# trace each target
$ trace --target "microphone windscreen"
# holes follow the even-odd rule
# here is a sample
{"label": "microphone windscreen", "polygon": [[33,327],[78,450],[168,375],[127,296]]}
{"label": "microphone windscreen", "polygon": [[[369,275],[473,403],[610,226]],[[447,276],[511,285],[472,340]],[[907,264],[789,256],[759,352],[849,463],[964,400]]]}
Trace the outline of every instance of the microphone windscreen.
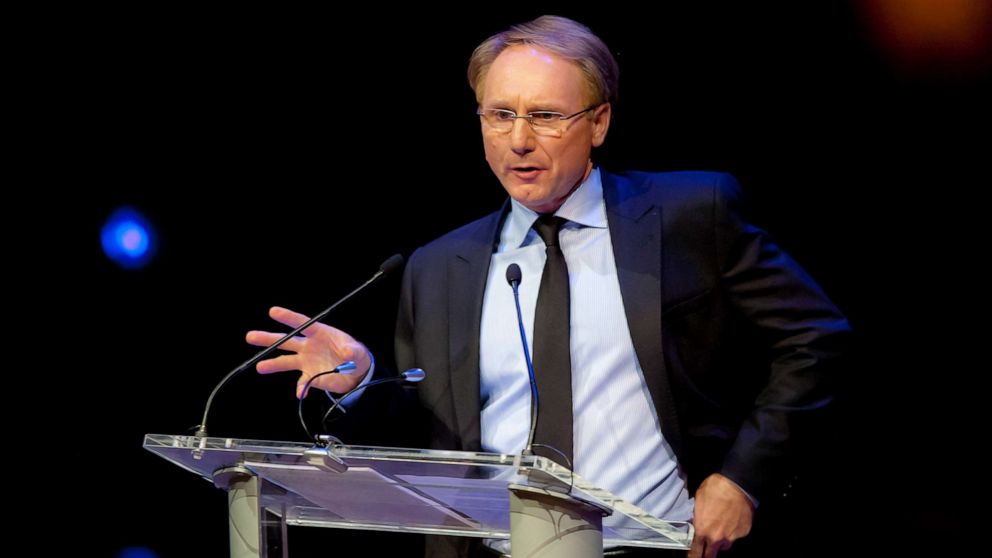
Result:
{"label": "microphone windscreen", "polygon": [[404,260],[403,256],[399,254],[394,254],[382,263],[379,270],[385,275],[388,275],[402,267]]}
{"label": "microphone windscreen", "polygon": [[512,263],[507,267],[506,272],[506,279],[512,287],[515,283],[519,284],[522,280],[522,273],[520,268],[518,264]]}

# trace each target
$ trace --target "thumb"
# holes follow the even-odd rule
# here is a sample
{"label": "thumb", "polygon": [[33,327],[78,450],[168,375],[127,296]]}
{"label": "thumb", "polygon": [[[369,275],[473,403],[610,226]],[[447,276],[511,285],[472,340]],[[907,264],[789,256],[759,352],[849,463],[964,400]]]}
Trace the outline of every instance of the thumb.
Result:
{"label": "thumb", "polygon": [[308,393],[309,389],[305,387],[309,379],[306,376],[302,375],[298,381],[296,391],[296,395],[297,399],[301,399],[305,398]]}

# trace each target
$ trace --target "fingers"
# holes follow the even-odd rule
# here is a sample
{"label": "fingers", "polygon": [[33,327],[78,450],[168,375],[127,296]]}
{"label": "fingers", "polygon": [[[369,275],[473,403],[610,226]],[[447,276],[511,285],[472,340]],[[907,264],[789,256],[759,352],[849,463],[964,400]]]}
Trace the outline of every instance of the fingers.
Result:
{"label": "fingers", "polygon": [[717,558],[718,552],[726,549],[730,547],[730,544],[716,543],[712,542],[708,542],[705,549],[703,554],[703,558]]}
{"label": "fingers", "polygon": [[297,399],[303,399],[309,392],[309,387],[305,392],[304,389],[308,381],[310,378],[303,374],[299,379],[297,384],[296,391],[296,395]]}
{"label": "fingers", "polygon": [[698,536],[698,532],[692,542],[691,547],[688,553],[688,558],[717,558],[718,552],[729,549],[733,544],[727,541],[716,541],[704,536]]}
{"label": "fingers", "polygon": [[[294,329],[311,319],[307,316],[278,306],[273,306],[269,312],[270,317],[279,322]],[[301,332],[305,335],[311,335],[318,324],[315,324]]]}
{"label": "fingers", "polygon": [[293,355],[283,355],[275,358],[263,360],[256,364],[256,370],[261,374],[267,374],[292,370],[300,370],[299,358],[298,355]]}
{"label": "fingers", "polygon": [[[308,379],[319,373],[330,370],[347,360],[354,360],[359,370],[368,370],[371,365],[371,357],[367,348],[348,334],[325,324],[315,323],[303,331],[303,336],[296,336],[286,341],[280,348],[296,354],[284,355],[261,361],[255,367],[260,374],[297,370],[302,372],[297,388],[297,398],[305,397],[304,388]],[[343,393],[358,385],[365,373],[321,376],[309,387]],[[275,305],[269,311],[270,317],[284,325],[295,329],[310,320],[307,316]],[[269,347],[284,337],[277,333],[261,331],[249,331],[245,338],[250,345]]]}
{"label": "fingers", "polygon": [[[249,331],[246,335],[246,340],[249,344],[262,347],[267,347],[273,344],[282,338],[282,334],[258,331]],[[305,338],[301,336],[297,336],[286,341],[279,349],[290,351],[299,352],[302,350]]]}

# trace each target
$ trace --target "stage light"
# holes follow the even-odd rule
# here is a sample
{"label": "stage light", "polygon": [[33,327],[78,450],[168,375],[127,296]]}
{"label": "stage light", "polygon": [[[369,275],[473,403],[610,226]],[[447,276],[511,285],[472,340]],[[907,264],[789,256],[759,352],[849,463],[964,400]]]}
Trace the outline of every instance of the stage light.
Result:
{"label": "stage light", "polygon": [[154,255],[156,244],[154,231],[148,220],[136,210],[128,207],[123,207],[116,210],[107,220],[101,232],[101,240],[104,251],[107,257],[122,267],[128,269],[134,269],[142,267],[148,264]]}

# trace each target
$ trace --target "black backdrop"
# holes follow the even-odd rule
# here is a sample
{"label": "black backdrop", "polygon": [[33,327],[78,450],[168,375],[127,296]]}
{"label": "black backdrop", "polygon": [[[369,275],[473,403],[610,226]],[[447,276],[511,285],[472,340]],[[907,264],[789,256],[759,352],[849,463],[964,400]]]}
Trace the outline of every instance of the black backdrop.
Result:
{"label": "black backdrop", "polygon": [[[64,304],[73,311],[35,333],[43,339],[29,383],[44,386],[44,420],[76,434],[59,452],[59,472],[36,485],[59,513],[78,514],[64,537],[35,540],[38,551],[77,539],[76,554],[113,556],[122,547],[144,544],[163,556],[221,556],[226,552],[225,497],[211,486],[141,449],[144,433],[182,433],[197,422],[207,393],[220,376],[253,352],[242,340],[247,329],[272,327],[265,310],[275,303],[313,314],[369,276],[388,255],[408,252],[446,231],[494,209],[505,196],[482,158],[474,101],[463,74],[472,47],[493,32],[541,12],[493,9],[437,13],[206,13],[155,11],[44,15],[26,49],[38,57],[27,68],[26,90],[39,110],[27,142],[44,150],[24,189],[40,194],[27,209],[42,220],[35,233],[46,248],[40,269],[50,280],[35,313]],[[987,142],[987,72],[955,76],[899,73],[875,47],[854,3],[751,10],[713,5],[659,10],[557,10],[591,25],[613,48],[621,65],[620,101],[606,146],[595,157],[608,168],[725,170],[741,179],[760,222],[813,274],[850,317],[861,346],[823,485],[809,490],[801,522],[811,555],[826,555],[842,545],[817,543],[815,537],[864,537],[870,549],[944,547],[959,542],[971,452],[977,442],[973,402],[979,342],[973,322],[979,301],[976,202],[989,180],[977,171]],[[235,437],[301,440],[290,377],[251,375],[238,380],[220,396],[212,414],[211,433]],[[160,234],[159,258],[142,271],[121,271],[101,254],[97,231],[109,213],[123,203],[145,212]],[[391,281],[351,302],[330,320],[388,356],[398,283]],[[360,535],[334,531],[298,535],[300,553],[333,544],[363,545]],[[417,543],[393,536],[376,538],[400,554]]]}

